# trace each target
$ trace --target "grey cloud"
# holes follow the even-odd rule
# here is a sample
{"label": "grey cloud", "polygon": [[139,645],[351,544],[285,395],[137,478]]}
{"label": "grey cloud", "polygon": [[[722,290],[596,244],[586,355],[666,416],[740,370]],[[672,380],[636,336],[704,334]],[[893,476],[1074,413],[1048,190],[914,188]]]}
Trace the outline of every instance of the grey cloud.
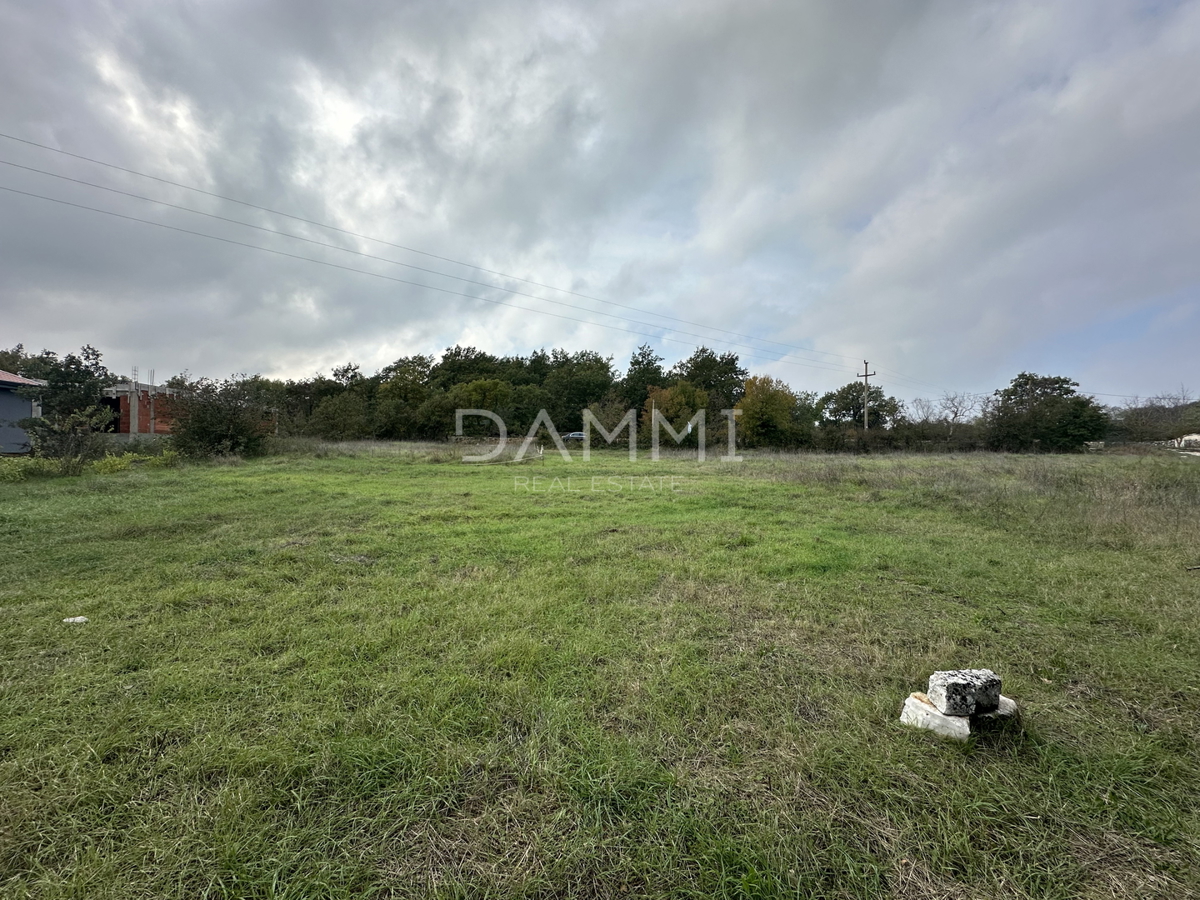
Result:
{"label": "grey cloud", "polygon": [[[1200,116],[1200,4],[865,2],[509,3],[8,4],[0,14],[0,130],[430,252],[694,321],[834,354],[807,358],[838,373],[772,361],[780,347],[741,351],[753,366],[806,388],[843,383],[863,355],[911,378],[893,389],[911,395],[921,382],[974,391],[996,386],[1022,367],[1078,376],[1095,391],[1144,392],[1196,379],[1197,364],[1187,353],[1161,354],[1196,334]],[[413,287],[3,194],[0,199],[0,341],[66,348],[91,340],[121,369],[133,363],[208,373],[253,370],[299,375],[355,357],[368,367],[465,339],[507,353],[553,344],[601,349],[623,360],[644,337]],[[341,264],[638,331],[645,328],[267,236],[0,166],[1,184]],[[0,157],[467,277],[480,273],[0,140]],[[642,320],[646,317],[509,280],[503,285]],[[696,342],[661,321],[662,354],[676,358]]]}

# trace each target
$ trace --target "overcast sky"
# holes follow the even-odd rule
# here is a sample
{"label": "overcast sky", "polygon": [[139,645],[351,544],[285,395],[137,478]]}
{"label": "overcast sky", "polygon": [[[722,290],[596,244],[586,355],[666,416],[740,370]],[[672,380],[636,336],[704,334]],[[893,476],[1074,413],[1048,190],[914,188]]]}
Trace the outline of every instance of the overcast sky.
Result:
{"label": "overcast sky", "polygon": [[[272,250],[256,249],[0,190],[0,345],[64,351],[92,342],[114,370],[215,375],[249,371],[296,378],[354,359],[369,373],[397,357],[463,343],[503,355],[554,346],[611,353],[620,369],[643,341],[672,362],[702,344],[739,353],[750,369],[816,391],[849,382],[866,357],[888,391],[904,398],[948,390],[991,391],[1022,370],[1073,377],[1091,392],[1143,395],[1200,384],[1200,2],[901,2],[897,0],[617,2],[190,2],[98,3],[8,0],[0,6],[0,133],[125,168],[131,173],[0,137],[0,186]],[[30,167],[239,221],[256,229],[30,171]],[[213,194],[309,220],[267,213]]]}

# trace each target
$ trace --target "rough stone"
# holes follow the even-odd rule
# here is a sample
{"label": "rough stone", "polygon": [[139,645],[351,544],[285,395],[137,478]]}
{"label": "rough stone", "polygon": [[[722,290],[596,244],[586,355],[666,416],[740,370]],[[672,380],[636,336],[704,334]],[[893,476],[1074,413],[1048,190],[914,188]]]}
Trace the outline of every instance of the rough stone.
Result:
{"label": "rough stone", "polygon": [[930,677],[927,691],[928,699],[942,713],[952,716],[964,716],[995,711],[999,704],[1001,679],[989,669],[938,671]]}
{"label": "rough stone", "polygon": [[70,617],[63,619],[63,623],[72,624],[81,624],[86,623],[90,620],[85,616],[77,616],[75,617]]}
{"label": "rough stone", "polygon": [[955,740],[966,741],[970,736],[970,723],[967,717],[946,715],[937,709],[923,693],[915,692],[906,699],[900,717],[901,723],[914,727],[921,728]]}
{"label": "rough stone", "polygon": [[977,714],[977,718],[983,719],[1008,718],[1015,717],[1019,711],[1019,707],[1015,700],[1005,696],[1000,695],[997,709],[990,712]]}

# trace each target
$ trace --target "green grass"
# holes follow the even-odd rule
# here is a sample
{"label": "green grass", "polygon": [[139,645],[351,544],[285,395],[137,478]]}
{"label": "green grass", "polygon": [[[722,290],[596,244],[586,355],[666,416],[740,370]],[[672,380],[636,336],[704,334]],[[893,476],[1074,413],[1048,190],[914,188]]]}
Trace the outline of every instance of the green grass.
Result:
{"label": "green grass", "polygon": [[[1200,461],[1177,458],[855,458],[764,456],[739,464],[595,456],[590,463],[465,467],[434,450],[338,449],[254,462],[0,484],[0,896],[61,898],[684,897],[1200,897],[1200,573],[1184,570],[1200,563]],[[1023,722],[955,745],[897,724],[901,703],[935,668],[991,666],[1023,706]],[[546,492],[514,488],[514,479],[537,477]]]}

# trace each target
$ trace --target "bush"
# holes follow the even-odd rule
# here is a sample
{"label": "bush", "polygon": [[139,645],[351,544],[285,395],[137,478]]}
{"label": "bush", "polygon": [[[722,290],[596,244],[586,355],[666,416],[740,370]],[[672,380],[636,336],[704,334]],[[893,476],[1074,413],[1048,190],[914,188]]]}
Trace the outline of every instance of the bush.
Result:
{"label": "bush", "polygon": [[103,457],[108,443],[102,432],[112,420],[113,412],[107,408],[91,406],[81,411],[58,415],[51,418],[24,419],[20,424],[29,435],[34,457],[58,461],[60,475],[79,476],[88,462]]}
{"label": "bush", "polygon": [[113,474],[128,470],[135,461],[140,461],[141,457],[137,454],[128,453],[117,455],[109,454],[104,457],[91,463],[90,470],[96,474]]}
{"label": "bush", "polygon": [[59,460],[31,457],[13,457],[11,458],[0,458],[0,483],[9,483],[18,482],[34,477],[54,477],[62,474],[62,468]]}
{"label": "bush", "polygon": [[193,382],[180,381],[173,385],[177,392],[173,399],[174,420],[172,441],[177,452],[188,457],[205,457],[235,455],[256,456],[265,452],[268,439],[274,429],[272,413],[261,401],[254,398],[244,381],[201,379]]}
{"label": "bush", "polygon": [[134,467],[157,468],[167,468],[177,466],[179,459],[179,452],[168,449],[157,455],[149,455],[133,452],[127,452],[120,454],[108,454],[104,457],[91,463],[90,470],[95,474],[114,474],[126,471]]}

